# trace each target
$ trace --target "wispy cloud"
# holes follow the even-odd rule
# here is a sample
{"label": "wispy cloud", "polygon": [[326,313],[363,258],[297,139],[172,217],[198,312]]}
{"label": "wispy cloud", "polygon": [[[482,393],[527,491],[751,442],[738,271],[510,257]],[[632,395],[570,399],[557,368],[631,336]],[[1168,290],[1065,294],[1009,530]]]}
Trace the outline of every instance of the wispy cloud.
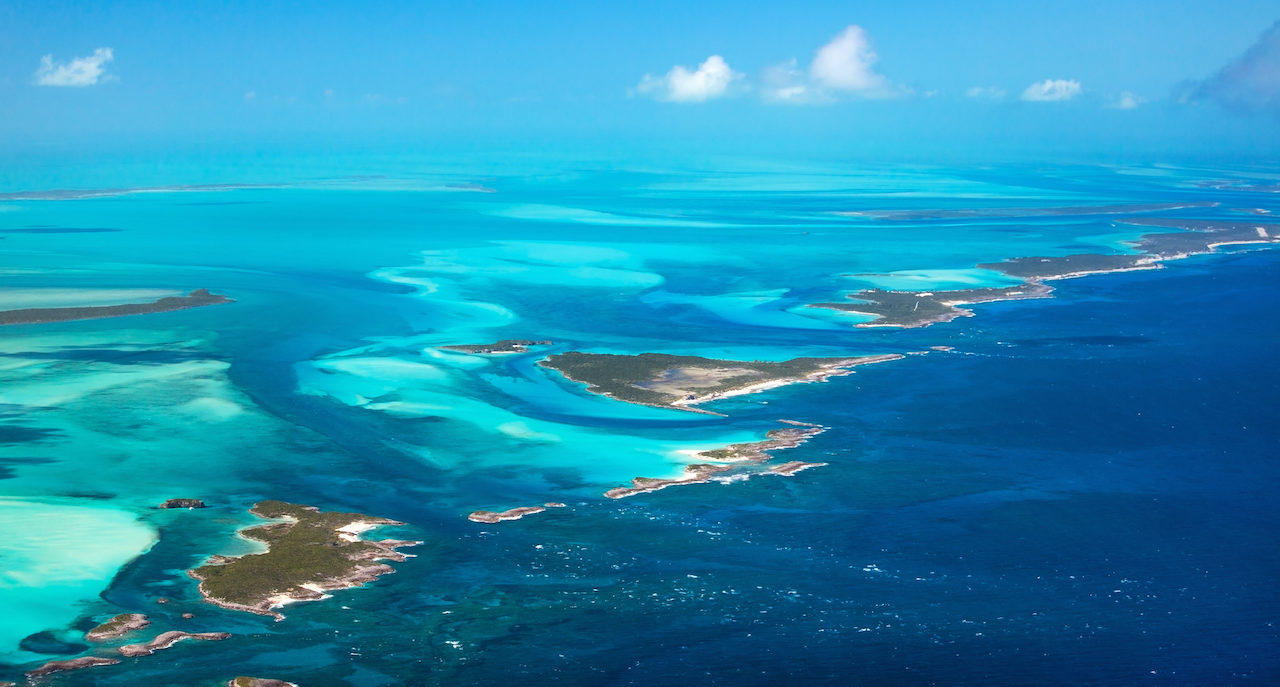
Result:
{"label": "wispy cloud", "polygon": [[1147,100],[1129,91],[1123,91],[1114,99],[1105,106],[1110,109],[1129,110],[1137,109]]}
{"label": "wispy cloud", "polygon": [[793,59],[766,69],[762,76],[764,83],[762,95],[767,101],[797,104],[832,102],[840,95],[850,95],[867,98],[890,98],[910,94],[910,89],[893,83],[875,69],[879,60],[867,32],[860,26],[850,25],[817,50],[807,72],[800,69],[798,61]]}
{"label": "wispy cloud", "polygon": [[64,63],[55,62],[52,55],[43,56],[39,67],[35,73],[35,84],[42,86],[71,87],[85,87],[97,84],[106,77],[105,65],[113,60],[113,52],[110,47],[96,49],[92,55],[74,58]]}
{"label": "wispy cloud", "polygon": [[993,86],[973,86],[965,91],[965,96],[972,99],[991,100],[1003,100],[1007,95],[1007,90]]}
{"label": "wispy cloud", "polygon": [[1040,82],[1033,83],[1024,90],[1021,96],[1021,100],[1036,102],[1051,102],[1071,100],[1083,92],[1081,84],[1077,80],[1055,79],[1047,79]]}
{"label": "wispy cloud", "polygon": [[1280,116],[1280,21],[1277,21],[1242,55],[1222,68],[1218,73],[1208,78],[1183,84],[1178,95],[1182,102],[1210,101],[1232,110],[1251,112],[1264,112]]}
{"label": "wispy cloud", "polygon": [[650,96],[662,101],[677,102],[702,102],[722,97],[731,93],[733,85],[744,81],[744,75],[734,71],[720,55],[711,55],[694,70],[678,65],[674,67],[663,76],[645,75],[635,89],[636,93]]}

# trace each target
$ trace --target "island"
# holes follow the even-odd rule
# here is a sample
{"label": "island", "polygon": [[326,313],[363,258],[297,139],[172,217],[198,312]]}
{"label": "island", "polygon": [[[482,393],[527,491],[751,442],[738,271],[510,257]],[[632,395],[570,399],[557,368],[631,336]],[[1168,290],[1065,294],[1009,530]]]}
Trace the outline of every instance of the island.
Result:
{"label": "island", "polygon": [[528,515],[544,512],[549,508],[564,508],[565,504],[557,502],[548,502],[541,506],[534,506],[518,507],[499,512],[484,510],[474,511],[468,515],[468,519],[474,522],[492,524],[504,521],[518,520]]}
{"label": "island", "polygon": [[241,676],[232,679],[226,683],[228,687],[298,687],[295,683],[274,679],[259,678],[253,677]]}
{"label": "island", "polygon": [[875,315],[876,319],[854,325],[861,328],[878,327],[895,327],[912,328],[950,321],[960,317],[972,316],[974,312],[959,306],[998,301],[1043,298],[1049,297],[1053,288],[1037,282],[1028,282],[1023,284],[1009,287],[996,287],[930,292],[867,289],[848,295],[850,302],[838,303],[815,303],[808,307],[832,309],[858,314]]}
{"label": "island", "polygon": [[149,655],[161,650],[167,649],[181,641],[191,639],[210,641],[220,641],[231,637],[230,633],[222,632],[190,633],[179,631],[169,631],[160,634],[149,642],[125,645],[118,648],[119,653],[127,657],[135,657]]}
{"label": "island", "polygon": [[202,509],[207,507],[205,503],[200,499],[186,498],[175,498],[167,500],[158,507],[162,509]]}
{"label": "island", "polygon": [[0,325],[44,324],[71,321],[110,318],[175,311],[234,302],[226,296],[211,293],[206,289],[197,289],[184,296],[173,296],[161,298],[149,303],[141,303],[99,306],[40,308],[34,308],[0,311]]}
{"label": "island", "polygon": [[849,294],[847,302],[814,303],[808,306],[876,316],[872,321],[857,323],[855,327],[920,327],[953,320],[974,313],[958,306],[989,302],[1051,297],[1052,288],[1043,282],[1098,274],[1163,268],[1163,262],[1212,252],[1221,246],[1280,243],[1280,224],[1262,224],[1255,222],[1157,218],[1127,218],[1116,221],[1123,224],[1176,229],[1180,231],[1144,234],[1129,243],[1138,252],[1123,254],[1100,254],[1086,253],[1057,256],[1018,257],[996,262],[977,264],[978,268],[996,271],[1022,280],[1021,285],[927,292],[868,289]]}
{"label": "island", "polygon": [[629,486],[612,488],[604,493],[607,498],[617,499],[659,490],[672,486],[707,483],[718,477],[738,476],[749,477],[759,474],[771,474],[790,476],[806,468],[822,466],[826,463],[804,463],[796,461],[775,466],[761,468],[761,464],[771,460],[773,451],[796,448],[815,436],[824,432],[826,428],[818,425],[790,420],[781,420],[790,427],[769,431],[764,440],[730,445],[722,448],[692,452],[691,457],[695,459],[717,461],[713,463],[694,463],[685,466],[681,476],[673,478],[660,478],[638,477],[632,479]]}
{"label": "island", "polygon": [[652,353],[632,355],[568,352],[550,356],[540,361],[539,365],[557,371],[569,380],[586,384],[588,391],[626,402],[663,408],[710,413],[692,406],[723,398],[762,391],[794,383],[819,382],[834,376],[849,374],[855,366],[901,359],[901,353],[840,358],[797,358],[783,362],[721,360],[702,357]]}
{"label": "island", "polygon": [[213,556],[206,564],[189,571],[187,575],[199,581],[198,589],[206,601],[225,608],[272,616],[280,621],[285,617],[275,609],[290,603],[328,598],[327,591],[358,587],[395,570],[380,560],[403,561],[408,557],[397,548],[420,545],[420,541],[383,540],[373,541],[360,538],[360,533],[379,526],[404,524],[390,519],[353,513],[323,512],[314,507],[272,500],[258,503],[249,512],[262,518],[281,521],[251,527],[240,532],[243,536],[267,545],[267,552],[236,557]]}
{"label": "island", "polygon": [[523,353],[528,351],[530,346],[543,346],[553,343],[548,340],[532,340],[506,339],[490,344],[456,345],[445,345],[438,348],[445,350],[473,354],[487,355]]}
{"label": "island", "polygon": [[51,661],[34,670],[27,672],[26,676],[30,679],[39,678],[50,674],[99,666],[114,665],[120,663],[120,659],[91,656],[72,659]]}
{"label": "island", "polygon": [[134,613],[127,613],[118,615],[86,632],[85,639],[92,641],[103,641],[120,637],[130,632],[142,629],[150,625],[150,622],[146,615]]}

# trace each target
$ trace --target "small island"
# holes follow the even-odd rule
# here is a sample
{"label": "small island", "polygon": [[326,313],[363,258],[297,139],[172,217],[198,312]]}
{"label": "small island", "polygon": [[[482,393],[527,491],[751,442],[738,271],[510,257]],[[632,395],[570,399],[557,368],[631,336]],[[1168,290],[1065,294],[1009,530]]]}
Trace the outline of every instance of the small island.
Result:
{"label": "small island", "polygon": [[231,637],[230,633],[222,632],[190,633],[179,631],[169,631],[160,634],[149,642],[119,646],[118,651],[126,657],[135,657],[149,655],[161,650],[167,649],[184,640],[191,639],[210,641],[221,641]]}
{"label": "small island", "polygon": [[893,354],[843,358],[798,358],[781,362],[720,360],[701,357],[651,353],[631,355],[568,352],[550,356],[538,364],[557,371],[569,380],[587,384],[588,391],[623,401],[644,405],[706,413],[711,412],[690,407],[714,400],[762,391],[790,384],[823,381],[834,376],[849,374],[855,366],[900,359],[903,355]]}
{"label": "small island", "polygon": [[158,507],[162,509],[202,509],[207,507],[205,503],[200,499],[188,498],[175,498],[167,500]]}
{"label": "small island", "polygon": [[274,679],[260,678],[244,676],[239,676],[227,682],[227,687],[298,687],[295,683]]}
{"label": "small island", "polygon": [[860,216],[877,220],[906,221],[992,218],[990,219],[1125,214],[1211,207],[1215,207],[1220,203],[1209,201],[1195,201],[1180,203],[1157,203],[1095,206],[1030,207],[887,210],[847,211],[835,213],[844,216]]}
{"label": "small island", "polygon": [[532,340],[506,339],[490,344],[456,345],[447,345],[438,347],[443,350],[482,355],[493,355],[523,353],[528,351],[530,346],[549,346],[552,342],[548,340]]}
{"label": "small island", "polygon": [[749,477],[758,474],[771,474],[790,476],[806,468],[822,466],[826,463],[806,463],[795,461],[761,469],[760,465],[771,460],[773,451],[796,448],[827,429],[821,426],[792,420],[783,420],[789,427],[769,431],[764,440],[730,445],[722,448],[692,452],[690,457],[716,462],[712,463],[696,463],[685,466],[680,477],[663,479],[659,478],[637,477],[632,479],[629,486],[612,488],[604,493],[607,498],[617,499],[659,490],[672,486],[707,483],[718,477],[725,477],[727,473]]}
{"label": "small island", "polygon": [[476,523],[494,524],[499,522],[517,520],[526,516],[543,512],[550,508],[564,508],[565,504],[557,502],[549,502],[541,506],[534,506],[518,507],[499,512],[484,510],[474,511],[468,515],[468,519]]}
{"label": "small island", "polygon": [[142,629],[150,625],[150,622],[146,615],[134,613],[127,613],[118,615],[86,632],[85,639],[92,641],[104,641],[120,637],[130,632]]}
{"label": "small island", "polygon": [[120,664],[121,659],[87,656],[73,659],[51,661],[25,674],[30,679],[39,678],[50,674],[100,666]]}
{"label": "small island", "polygon": [[197,289],[184,296],[173,296],[161,298],[149,303],[141,303],[99,306],[44,308],[34,308],[0,311],[0,325],[43,324],[72,321],[121,317],[135,315],[161,313],[234,302],[226,296],[211,293],[206,289]]}
{"label": "small island", "polygon": [[282,614],[274,610],[289,603],[327,598],[326,591],[357,587],[395,570],[380,560],[403,561],[408,557],[395,549],[422,544],[417,541],[384,540],[376,541],[360,539],[360,533],[378,526],[404,524],[397,521],[355,513],[323,512],[314,507],[275,501],[262,501],[249,511],[258,517],[283,521],[247,528],[240,533],[245,537],[266,544],[269,551],[232,558],[215,556],[204,565],[189,571],[188,575],[200,582],[199,591],[208,602],[230,609],[283,618]]}

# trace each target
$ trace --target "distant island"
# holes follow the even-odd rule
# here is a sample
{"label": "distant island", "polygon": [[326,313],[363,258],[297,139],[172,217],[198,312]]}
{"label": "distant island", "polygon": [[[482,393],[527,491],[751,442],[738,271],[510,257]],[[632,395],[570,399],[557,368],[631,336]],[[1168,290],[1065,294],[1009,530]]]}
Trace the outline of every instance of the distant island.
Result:
{"label": "distant island", "polygon": [[796,383],[823,381],[827,378],[850,373],[852,367],[903,358],[900,354],[839,358],[798,358],[781,362],[721,360],[702,357],[651,353],[633,355],[569,352],[550,356],[538,364],[557,371],[570,380],[587,384],[588,391],[631,403],[698,412],[710,412],[690,407],[710,401]]}
{"label": "distant island", "polygon": [[358,534],[378,526],[404,524],[397,521],[355,513],[323,512],[313,507],[276,501],[262,501],[249,511],[260,517],[285,521],[251,527],[240,532],[244,537],[267,544],[268,552],[234,557],[215,556],[204,565],[189,571],[188,575],[200,582],[198,591],[211,603],[230,609],[283,618],[275,609],[289,603],[327,598],[326,591],[357,587],[395,570],[378,560],[403,561],[408,557],[395,549],[418,545],[423,542],[392,540],[373,541],[361,539]]}
{"label": "distant island", "polygon": [[109,318],[166,312],[234,302],[228,297],[211,293],[206,289],[197,289],[184,296],[174,296],[161,298],[149,303],[75,307],[35,308],[0,311],[0,325],[41,324],[82,320]]}
{"label": "distant island", "polygon": [[1041,256],[1012,258],[999,262],[977,264],[978,268],[996,271],[1023,280],[1022,285],[925,292],[867,289],[848,294],[849,301],[816,303],[809,306],[877,316],[874,320],[854,325],[858,327],[921,327],[974,314],[959,306],[990,302],[1051,297],[1052,288],[1043,282],[1097,274],[1162,268],[1162,262],[1212,252],[1220,246],[1254,244],[1280,243],[1280,224],[1260,224],[1253,222],[1150,218],[1128,218],[1118,221],[1130,225],[1172,228],[1182,231],[1146,234],[1129,243],[1141,252],[1126,254],[1075,254],[1064,256]]}
{"label": "distant island", "polygon": [[553,342],[546,340],[530,340],[508,339],[489,344],[453,345],[440,346],[439,349],[474,354],[510,354],[527,352],[530,346],[542,346],[549,345]]}
{"label": "distant island", "polygon": [[526,516],[543,512],[550,508],[565,508],[566,504],[558,502],[548,502],[541,506],[530,506],[518,507],[499,512],[484,510],[474,511],[468,515],[468,519],[476,523],[494,524],[505,521],[517,520]]}
{"label": "distant island", "polygon": [[1030,217],[1079,216],[1140,213],[1219,206],[1218,202],[1206,201],[1178,203],[1162,203],[1092,206],[979,208],[887,210],[846,211],[835,213],[844,216],[860,216],[879,220],[908,221],[944,219],[1017,218]]}

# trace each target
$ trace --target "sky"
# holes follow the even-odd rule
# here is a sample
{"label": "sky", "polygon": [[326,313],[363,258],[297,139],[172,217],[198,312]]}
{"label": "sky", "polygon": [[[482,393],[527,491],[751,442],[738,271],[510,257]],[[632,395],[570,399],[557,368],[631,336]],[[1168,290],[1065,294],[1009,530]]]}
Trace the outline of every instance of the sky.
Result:
{"label": "sky", "polygon": [[1129,154],[1178,149],[1270,157],[1280,153],[1280,8],[1275,0],[1188,1],[846,2],[403,2],[0,2],[0,146],[159,144],[195,140],[233,142],[342,140],[353,144],[427,140],[628,141],[637,144],[831,147],[926,156],[932,151],[1112,152]]}

